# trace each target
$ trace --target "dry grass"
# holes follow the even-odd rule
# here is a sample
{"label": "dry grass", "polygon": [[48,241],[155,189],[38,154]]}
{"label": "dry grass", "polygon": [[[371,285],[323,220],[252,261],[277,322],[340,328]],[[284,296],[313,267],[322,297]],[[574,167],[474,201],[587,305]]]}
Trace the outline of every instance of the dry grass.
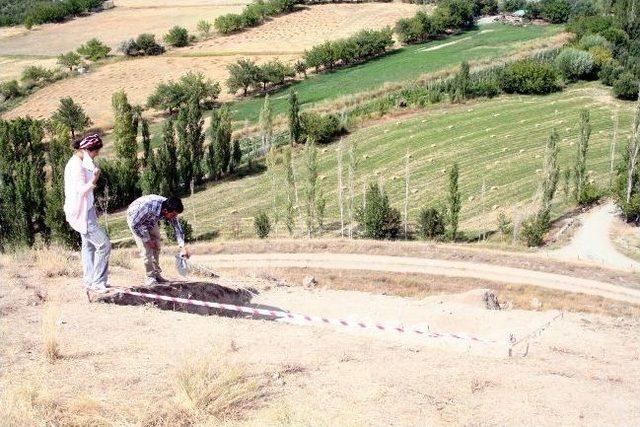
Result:
{"label": "dry grass", "polygon": [[58,327],[57,323],[60,315],[60,309],[58,305],[48,300],[43,307],[42,326],[43,355],[51,364],[62,357],[59,347],[58,336]]}
{"label": "dry grass", "polygon": [[232,420],[240,419],[246,411],[256,406],[263,395],[262,389],[263,385],[257,377],[249,374],[243,365],[226,361],[220,356],[209,356],[204,358],[200,355],[186,358],[175,372],[175,388],[172,402],[166,402],[160,411],[154,410],[149,418],[143,421],[143,425],[163,426],[186,425],[213,425]]}
{"label": "dry grass", "polygon": [[109,426],[114,425],[106,415],[104,409],[98,402],[85,394],[79,395],[68,401],[61,400],[58,393],[52,392],[41,380],[22,373],[13,377],[3,385],[3,391],[0,402],[0,412],[3,416],[2,425],[10,427],[39,426]]}
{"label": "dry grass", "polygon": [[134,250],[120,249],[122,250],[112,251],[110,256],[109,263],[111,267],[118,267],[129,270],[132,269],[132,260],[136,255],[136,251]]}

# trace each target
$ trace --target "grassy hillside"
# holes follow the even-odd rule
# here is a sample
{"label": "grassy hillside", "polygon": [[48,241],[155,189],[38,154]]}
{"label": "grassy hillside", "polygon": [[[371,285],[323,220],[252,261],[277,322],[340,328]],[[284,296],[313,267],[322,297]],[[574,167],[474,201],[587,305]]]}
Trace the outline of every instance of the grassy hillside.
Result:
{"label": "grassy hillside", "polygon": [[[454,161],[460,165],[460,184],[463,197],[462,230],[474,232],[485,227],[495,228],[495,217],[501,209],[516,216],[525,214],[538,188],[544,143],[552,128],[556,128],[561,137],[559,161],[562,169],[571,167],[577,146],[579,110],[586,107],[591,113],[592,132],[587,165],[598,185],[607,186],[610,150],[613,128],[612,111],[619,109],[620,124],[617,153],[619,157],[630,128],[632,104],[613,100],[608,89],[596,83],[573,85],[565,92],[543,97],[509,96],[487,101],[450,106],[436,106],[412,116],[391,118],[358,131],[345,138],[344,143],[357,142],[358,165],[356,191],[361,194],[364,183],[381,180],[395,207],[402,208],[404,193],[404,155],[410,153],[410,221],[414,222],[422,205],[445,201],[447,170]],[[253,235],[252,217],[261,209],[268,209],[271,202],[269,178],[265,173],[229,182],[219,183],[186,199],[186,217],[194,226],[196,234],[219,232],[229,236],[233,227],[240,227],[244,235]],[[335,227],[338,220],[336,154],[338,143],[319,147],[319,184],[328,197],[327,218]],[[111,225],[112,239],[129,237],[121,213]],[[294,158],[299,185],[304,186],[304,160],[300,146]],[[566,207],[560,183],[555,210],[556,214]],[[484,211],[479,198],[484,179],[486,189]],[[278,188],[284,188],[284,179],[281,174]],[[278,203],[282,207],[285,199],[283,194]]]}
{"label": "grassy hillside", "polygon": [[[315,75],[292,86],[298,93],[301,105],[304,106],[378,88],[387,83],[392,83],[417,79],[420,75],[449,68],[464,62],[500,56],[512,52],[517,43],[543,37],[549,37],[559,32],[562,27],[556,25],[517,27],[499,24],[491,24],[442,40],[404,47],[384,56],[354,67],[338,70],[334,72]],[[236,120],[253,122],[257,121],[264,97],[256,97],[235,103],[232,111]],[[271,94],[273,108],[276,113],[285,113],[287,106],[287,95],[289,88],[285,88]]]}

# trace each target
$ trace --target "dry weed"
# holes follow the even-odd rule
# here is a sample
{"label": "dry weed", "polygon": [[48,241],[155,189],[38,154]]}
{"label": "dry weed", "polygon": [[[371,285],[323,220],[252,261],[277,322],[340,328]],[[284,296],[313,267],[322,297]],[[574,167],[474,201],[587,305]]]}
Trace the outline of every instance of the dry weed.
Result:
{"label": "dry weed", "polygon": [[130,250],[116,250],[111,252],[109,261],[111,266],[115,266],[120,267],[124,269],[132,269],[132,259],[134,252]]}
{"label": "dry weed", "polygon": [[166,405],[162,411],[156,411],[154,418],[142,423],[148,425],[171,425],[214,424],[229,420],[241,418],[245,411],[255,406],[262,395],[262,384],[257,378],[248,374],[243,366],[238,364],[232,364],[217,357],[204,358],[200,357],[186,358],[177,371],[175,377],[175,395],[171,405]]}
{"label": "dry weed", "polygon": [[62,248],[52,247],[48,248],[36,249],[30,252],[30,257],[36,269],[48,278],[63,277],[81,277],[81,262],[76,254]]}
{"label": "dry weed", "polygon": [[43,353],[47,360],[52,363],[61,358],[61,354],[59,349],[57,323],[60,313],[59,305],[49,301],[45,303],[43,310],[42,325]]}

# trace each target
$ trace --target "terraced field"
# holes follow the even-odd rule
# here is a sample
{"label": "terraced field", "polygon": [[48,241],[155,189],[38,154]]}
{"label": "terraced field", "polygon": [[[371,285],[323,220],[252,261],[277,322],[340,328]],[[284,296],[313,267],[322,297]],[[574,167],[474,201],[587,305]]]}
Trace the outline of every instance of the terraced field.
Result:
{"label": "terraced field", "polygon": [[[598,185],[605,186],[608,181],[609,159],[613,127],[612,112],[618,109],[620,118],[618,154],[630,129],[632,105],[611,99],[609,90],[595,83],[575,85],[561,93],[542,97],[509,96],[487,101],[450,106],[436,106],[415,115],[391,118],[360,130],[345,138],[344,143],[356,142],[358,163],[355,187],[359,196],[365,183],[380,180],[389,194],[392,204],[399,208],[403,206],[405,154],[410,153],[410,180],[409,219],[414,222],[421,207],[445,201],[447,171],[453,162],[458,162],[463,203],[461,215],[463,231],[474,232],[486,227],[495,229],[495,217],[501,210],[516,217],[526,215],[538,189],[544,144],[552,128],[559,132],[561,139],[559,160],[563,170],[572,164],[577,142],[579,110],[587,107],[591,113],[592,133],[588,161],[590,176]],[[253,234],[252,218],[259,211],[271,207],[270,182],[267,175],[262,174],[211,186],[186,200],[186,217],[194,226],[196,234],[219,232],[228,236],[234,227],[246,235]],[[335,228],[339,219],[337,196],[337,142],[319,149],[319,183],[327,198],[327,222]],[[111,218],[112,239],[129,237],[121,214]],[[294,159],[298,181],[303,187],[304,173],[304,159],[300,148]],[[554,210],[557,214],[566,207],[560,186]],[[484,182],[486,188],[485,201],[481,204],[481,189]],[[279,200],[280,210],[284,205],[284,194]],[[279,187],[284,189],[284,179],[281,175]]]}

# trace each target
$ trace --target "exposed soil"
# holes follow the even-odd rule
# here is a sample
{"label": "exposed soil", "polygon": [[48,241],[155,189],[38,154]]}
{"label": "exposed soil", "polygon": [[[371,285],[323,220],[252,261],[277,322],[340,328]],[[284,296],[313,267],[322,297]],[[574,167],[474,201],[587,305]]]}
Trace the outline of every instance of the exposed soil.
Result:
{"label": "exposed soil", "polygon": [[[172,425],[166,421],[181,415],[178,373],[186,358],[196,365],[214,356],[221,361],[218,369],[232,369],[241,364],[262,387],[260,395],[223,420],[210,419],[203,424],[252,425],[454,425],[465,424],[519,425],[531,423],[574,425],[636,425],[640,420],[640,352],[639,319],[631,315],[616,318],[592,314],[568,314],[554,321],[526,346],[516,346],[513,357],[507,357],[507,337],[524,337],[557,316],[555,311],[487,310],[479,292],[412,298],[296,286],[276,286],[266,279],[224,276],[211,284],[253,286],[260,292],[249,303],[269,305],[294,312],[340,319],[419,327],[480,337],[495,343],[473,344],[451,338],[427,339],[417,336],[305,324],[292,324],[246,318],[213,316],[159,309],[152,304],[137,306],[89,303],[79,285],[76,262],[55,270],[51,264],[35,265],[24,255],[25,266],[1,259],[0,320],[3,339],[0,362],[0,378],[5,398],[22,404],[40,424],[61,419],[89,424],[120,425]],[[57,335],[60,355],[51,363],[41,355],[43,304],[59,308]],[[113,285],[131,286],[143,278],[140,259],[132,259],[130,268],[114,267],[111,278]],[[2,411],[10,426],[18,408]],[[128,265],[118,254],[118,265]],[[172,259],[162,258],[165,265]]]}

